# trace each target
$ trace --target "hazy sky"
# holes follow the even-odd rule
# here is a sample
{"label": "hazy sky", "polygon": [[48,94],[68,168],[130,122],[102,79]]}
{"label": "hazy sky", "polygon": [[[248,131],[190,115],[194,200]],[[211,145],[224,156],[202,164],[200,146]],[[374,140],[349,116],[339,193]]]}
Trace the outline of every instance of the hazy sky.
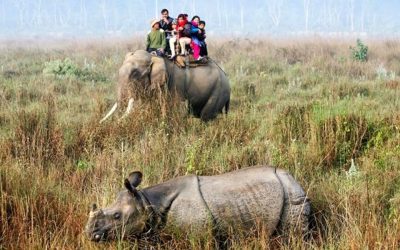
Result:
{"label": "hazy sky", "polygon": [[192,0],[186,1],[168,0],[36,0],[0,0],[0,37],[37,36],[43,35],[60,37],[73,36],[129,36],[135,33],[141,33],[149,30],[149,21],[158,15],[162,8],[169,8],[171,16],[176,16],[182,12],[191,15],[197,14],[207,22],[207,29],[210,34],[231,34],[242,35],[263,33],[269,35],[279,35],[315,32],[330,34],[366,33],[372,35],[400,35],[400,19],[397,13],[400,9],[400,0],[255,0],[251,1],[239,0]]}

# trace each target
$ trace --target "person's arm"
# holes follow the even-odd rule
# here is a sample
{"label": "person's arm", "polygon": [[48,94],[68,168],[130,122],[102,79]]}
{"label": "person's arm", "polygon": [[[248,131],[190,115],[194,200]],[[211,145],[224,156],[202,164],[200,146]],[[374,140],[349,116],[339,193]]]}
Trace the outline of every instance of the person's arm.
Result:
{"label": "person's arm", "polygon": [[199,28],[194,26],[195,25],[192,25],[191,29],[190,33],[191,31],[191,34],[198,34],[200,29]]}
{"label": "person's arm", "polygon": [[150,37],[150,33],[147,34],[146,45],[146,52],[148,50],[151,42]]}
{"label": "person's arm", "polygon": [[206,34],[205,30],[202,30],[201,37],[202,35],[202,37],[203,42],[206,38]]}
{"label": "person's arm", "polygon": [[162,42],[161,46],[164,50],[166,47],[166,38],[164,34],[162,34]]}

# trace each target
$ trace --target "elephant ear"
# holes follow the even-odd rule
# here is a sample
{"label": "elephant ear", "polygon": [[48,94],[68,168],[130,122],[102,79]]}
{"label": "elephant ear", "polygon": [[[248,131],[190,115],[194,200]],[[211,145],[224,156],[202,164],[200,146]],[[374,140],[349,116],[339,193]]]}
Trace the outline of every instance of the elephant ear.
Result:
{"label": "elephant ear", "polygon": [[154,90],[160,88],[164,86],[167,80],[167,71],[164,59],[156,56],[151,57],[151,62],[150,81],[150,90]]}
{"label": "elephant ear", "polygon": [[124,63],[129,62],[127,61],[132,61],[134,57],[134,52],[128,52],[125,56]]}

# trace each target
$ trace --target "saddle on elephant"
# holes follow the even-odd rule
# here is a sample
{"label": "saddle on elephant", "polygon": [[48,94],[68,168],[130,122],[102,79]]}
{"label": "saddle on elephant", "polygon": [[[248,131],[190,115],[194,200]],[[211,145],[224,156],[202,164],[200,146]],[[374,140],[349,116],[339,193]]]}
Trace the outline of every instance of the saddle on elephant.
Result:
{"label": "saddle on elephant", "polygon": [[190,55],[184,55],[186,56],[180,55],[176,56],[174,62],[177,66],[181,68],[190,67],[195,67],[208,65],[209,59],[207,56],[204,57],[200,60],[195,60],[192,54],[188,54]]}

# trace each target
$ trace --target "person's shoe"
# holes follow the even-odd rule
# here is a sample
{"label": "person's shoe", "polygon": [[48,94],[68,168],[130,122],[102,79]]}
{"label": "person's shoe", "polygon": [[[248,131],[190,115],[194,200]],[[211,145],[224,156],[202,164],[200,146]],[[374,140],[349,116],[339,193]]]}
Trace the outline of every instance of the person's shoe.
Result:
{"label": "person's shoe", "polygon": [[200,56],[196,59],[196,61],[200,61],[204,58],[201,56]]}
{"label": "person's shoe", "polygon": [[169,58],[171,60],[172,60],[177,56],[175,55],[170,55]]}

